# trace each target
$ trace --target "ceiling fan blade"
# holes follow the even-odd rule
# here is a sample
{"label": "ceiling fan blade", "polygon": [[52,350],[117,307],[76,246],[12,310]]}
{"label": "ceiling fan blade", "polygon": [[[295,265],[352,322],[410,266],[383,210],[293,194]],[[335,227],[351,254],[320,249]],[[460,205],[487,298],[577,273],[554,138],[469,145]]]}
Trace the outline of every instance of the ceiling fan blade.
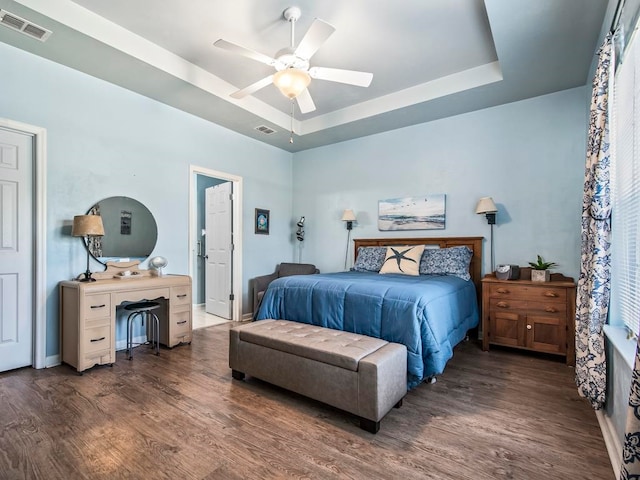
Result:
{"label": "ceiling fan blade", "polygon": [[301,113],[308,113],[316,110],[316,107],[308,90],[309,89],[305,89],[302,93],[295,97],[299,106]]}
{"label": "ceiling fan blade", "polygon": [[362,87],[368,87],[372,81],[373,75],[372,73],[348,70],[322,67],[311,67],[308,72],[312,78],[354,85]]}
{"label": "ceiling fan blade", "polygon": [[321,20],[316,18],[300,42],[295,51],[295,55],[303,59],[308,60],[313,56],[320,47],[333,33],[335,31],[335,27]]}
{"label": "ceiling fan blade", "polygon": [[232,98],[240,99],[252,94],[261,89],[267,86],[273,82],[273,75],[264,78],[246,87],[231,94]]}
{"label": "ceiling fan blade", "polygon": [[275,66],[277,62],[276,60],[268,56],[241,46],[235,44],[222,39],[220,39],[214,42],[214,46],[246,57],[271,66]]}

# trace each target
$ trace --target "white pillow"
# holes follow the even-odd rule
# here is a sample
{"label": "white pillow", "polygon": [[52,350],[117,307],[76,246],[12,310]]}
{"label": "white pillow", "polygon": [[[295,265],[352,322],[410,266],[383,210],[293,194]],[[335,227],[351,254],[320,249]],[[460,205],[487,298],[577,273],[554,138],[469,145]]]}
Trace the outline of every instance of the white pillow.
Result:
{"label": "white pillow", "polygon": [[381,274],[392,273],[410,275],[416,276],[419,275],[419,268],[420,260],[424,250],[424,245],[418,245],[414,246],[400,246],[388,247],[383,265],[379,272]]}

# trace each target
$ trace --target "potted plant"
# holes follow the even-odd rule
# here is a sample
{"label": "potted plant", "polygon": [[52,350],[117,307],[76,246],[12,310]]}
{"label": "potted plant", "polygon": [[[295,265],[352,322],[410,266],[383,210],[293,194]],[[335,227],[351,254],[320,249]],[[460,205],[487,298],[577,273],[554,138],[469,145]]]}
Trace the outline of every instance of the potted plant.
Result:
{"label": "potted plant", "polygon": [[545,262],[541,256],[537,255],[537,262],[529,262],[529,264],[532,268],[531,275],[531,280],[538,282],[546,282],[550,280],[550,273],[549,269],[557,265],[555,262]]}

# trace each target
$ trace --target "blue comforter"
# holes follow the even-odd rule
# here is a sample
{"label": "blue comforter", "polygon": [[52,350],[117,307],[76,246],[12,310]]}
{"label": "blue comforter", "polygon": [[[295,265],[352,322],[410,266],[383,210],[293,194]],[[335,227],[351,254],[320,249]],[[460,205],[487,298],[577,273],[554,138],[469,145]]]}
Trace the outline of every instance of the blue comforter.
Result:
{"label": "blue comforter", "polygon": [[270,318],[291,320],[380,338],[405,345],[408,351],[408,368],[407,379],[408,389],[412,388],[428,377],[442,373],[447,362],[453,355],[453,347],[465,337],[467,330],[478,325],[479,317],[476,293],[473,283],[454,276],[434,276],[428,275],[412,276],[353,271],[337,273],[313,275],[300,275],[283,277],[271,282],[265,294],[257,316],[258,320]]}

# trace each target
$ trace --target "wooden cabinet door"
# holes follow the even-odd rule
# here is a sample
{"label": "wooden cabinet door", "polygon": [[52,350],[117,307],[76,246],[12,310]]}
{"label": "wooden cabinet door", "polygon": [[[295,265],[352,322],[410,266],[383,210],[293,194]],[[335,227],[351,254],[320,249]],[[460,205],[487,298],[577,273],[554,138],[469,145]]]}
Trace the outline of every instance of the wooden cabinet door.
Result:
{"label": "wooden cabinet door", "polygon": [[491,335],[490,342],[508,346],[525,346],[525,318],[521,315],[515,312],[509,311],[492,311],[490,315],[490,329]]}
{"label": "wooden cabinet door", "polygon": [[526,317],[527,340],[526,347],[542,352],[566,354],[567,349],[566,340],[566,320],[564,316],[547,316],[531,314]]}

